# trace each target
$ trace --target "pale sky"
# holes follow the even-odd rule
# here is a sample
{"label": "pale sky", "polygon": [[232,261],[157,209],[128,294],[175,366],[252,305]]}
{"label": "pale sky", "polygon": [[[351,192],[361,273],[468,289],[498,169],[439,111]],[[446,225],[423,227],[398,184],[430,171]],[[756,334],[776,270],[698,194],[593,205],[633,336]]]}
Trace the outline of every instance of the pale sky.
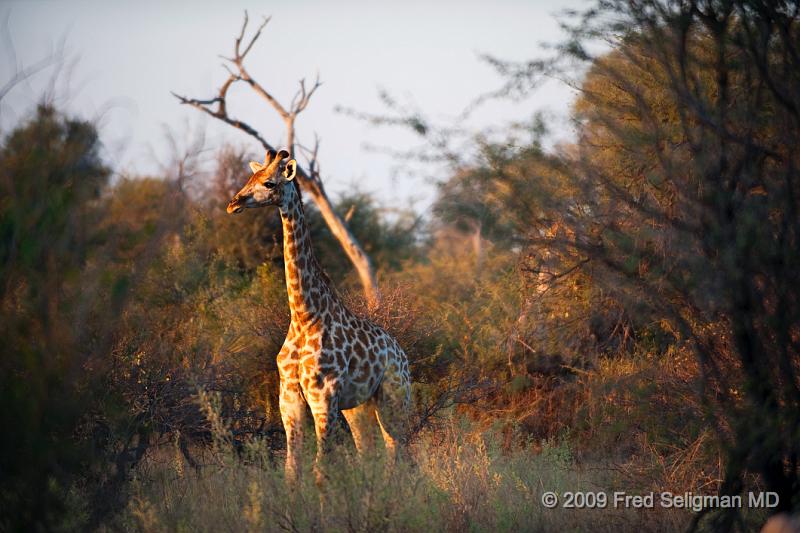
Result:
{"label": "pale sky", "polygon": [[[270,1],[254,2],[198,2],[25,0],[0,2],[0,15],[9,17],[9,30],[20,64],[29,64],[48,53],[64,37],[70,57],[78,59],[69,76],[61,75],[62,108],[86,118],[98,118],[106,157],[119,173],[154,173],[158,168],[153,156],[166,162],[170,157],[163,129],[167,126],[180,141],[203,129],[211,151],[230,141],[261,155],[261,148],[252,138],[177,102],[169,91],[209,99],[227,76],[219,55],[230,55],[246,8],[253,28],[265,14],[273,18],[245,62],[252,76],[287,105],[301,77],[311,81],[318,72],[323,84],[297,122],[299,141],[310,143],[316,131],[321,140],[320,158],[323,180],[333,197],[353,187],[373,193],[384,206],[426,208],[436,192],[430,179],[397,171],[397,162],[386,155],[367,150],[364,145],[382,145],[405,151],[419,141],[395,129],[378,129],[333,111],[337,105],[374,113],[386,112],[377,95],[383,87],[402,102],[410,103],[433,117],[454,117],[479,94],[499,88],[502,81],[477,55],[487,53],[509,61],[539,57],[541,42],[554,42],[562,38],[555,16],[565,7],[582,7],[584,2],[531,1],[355,2]],[[528,119],[538,110],[565,116],[575,93],[554,79],[525,101],[491,103],[479,109],[469,124],[477,129]],[[229,92],[229,113],[255,126],[272,144],[283,146],[283,130],[273,111],[243,86]],[[52,71],[45,71],[7,96],[0,107],[0,131],[6,132],[33,108]],[[10,77],[13,65],[4,42],[0,56],[0,86]],[[559,136],[570,135],[565,122],[561,122]]]}

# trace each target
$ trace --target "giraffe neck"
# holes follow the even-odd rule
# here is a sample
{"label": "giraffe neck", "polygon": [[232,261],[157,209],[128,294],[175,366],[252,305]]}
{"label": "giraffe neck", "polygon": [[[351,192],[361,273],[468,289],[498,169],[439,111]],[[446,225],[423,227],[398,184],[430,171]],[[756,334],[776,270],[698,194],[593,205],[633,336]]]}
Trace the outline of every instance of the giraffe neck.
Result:
{"label": "giraffe neck", "polygon": [[292,322],[301,326],[320,318],[324,310],[338,299],[327,283],[327,277],[322,271],[314,254],[309,231],[306,223],[299,191],[293,181],[285,184],[283,199],[280,209],[283,231],[283,245],[286,283]]}

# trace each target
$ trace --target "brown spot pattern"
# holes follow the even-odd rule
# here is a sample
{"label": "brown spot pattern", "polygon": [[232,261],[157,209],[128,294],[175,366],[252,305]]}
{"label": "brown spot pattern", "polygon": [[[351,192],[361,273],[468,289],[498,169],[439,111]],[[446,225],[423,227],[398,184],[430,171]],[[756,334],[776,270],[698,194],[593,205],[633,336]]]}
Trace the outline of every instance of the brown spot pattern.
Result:
{"label": "brown spot pattern", "polygon": [[[374,416],[365,418],[369,423],[377,424],[376,416],[385,427],[383,433],[387,448],[393,450],[402,433],[402,425],[397,424],[405,415],[410,397],[410,379],[406,356],[390,336],[369,321],[358,318],[349,311],[328,284],[327,278],[314,256],[300,198],[293,182],[283,185],[282,203],[280,207],[283,230],[285,272],[288,299],[292,320],[284,346],[278,356],[278,367],[281,380],[281,412],[287,434],[293,441],[301,438],[303,424],[299,421],[305,411],[297,407],[307,403],[311,409],[318,435],[318,455],[334,424],[330,423],[341,409],[350,409],[374,401]],[[292,446],[287,451],[287,473],[297,462],[300,446]]]}

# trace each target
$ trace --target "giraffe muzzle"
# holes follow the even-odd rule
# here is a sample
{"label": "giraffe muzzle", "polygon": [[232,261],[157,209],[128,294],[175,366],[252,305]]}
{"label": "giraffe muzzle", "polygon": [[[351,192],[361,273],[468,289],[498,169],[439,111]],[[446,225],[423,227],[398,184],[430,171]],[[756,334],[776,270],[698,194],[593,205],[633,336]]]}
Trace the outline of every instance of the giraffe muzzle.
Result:
{"label": "giraffe muzzle", "polygon": [[227,209],[226,209],[228,214],[235,214],[239,213],[244,210],[244,206],[234,202],[232,202],[228,204]]}

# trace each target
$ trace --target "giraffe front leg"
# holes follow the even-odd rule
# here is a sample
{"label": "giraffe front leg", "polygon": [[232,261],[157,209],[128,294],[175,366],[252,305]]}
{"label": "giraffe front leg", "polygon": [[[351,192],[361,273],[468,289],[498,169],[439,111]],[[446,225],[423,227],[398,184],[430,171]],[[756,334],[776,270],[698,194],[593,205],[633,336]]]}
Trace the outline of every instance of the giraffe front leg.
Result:
{"label": "giraffe front leg", "polygon": [[286,479],[290,484],[295,485],[298,479],[300,470],[299,459],[302,451],[304,422],[306,414],[306,405],[298,381],[294,379],[281,379],[279,405],[286,436],[287,446],[285,468]]}
{"label": "giraffe front leg", "polygon": [[317,442],[317,450],[314,470],[318,487],[324,485],[326,461],[327,456],[333,443],[333,434],[337,426],[338,406],[338,398],[335,394],[324,398],[315,403],[310,405],[314,420]]}

